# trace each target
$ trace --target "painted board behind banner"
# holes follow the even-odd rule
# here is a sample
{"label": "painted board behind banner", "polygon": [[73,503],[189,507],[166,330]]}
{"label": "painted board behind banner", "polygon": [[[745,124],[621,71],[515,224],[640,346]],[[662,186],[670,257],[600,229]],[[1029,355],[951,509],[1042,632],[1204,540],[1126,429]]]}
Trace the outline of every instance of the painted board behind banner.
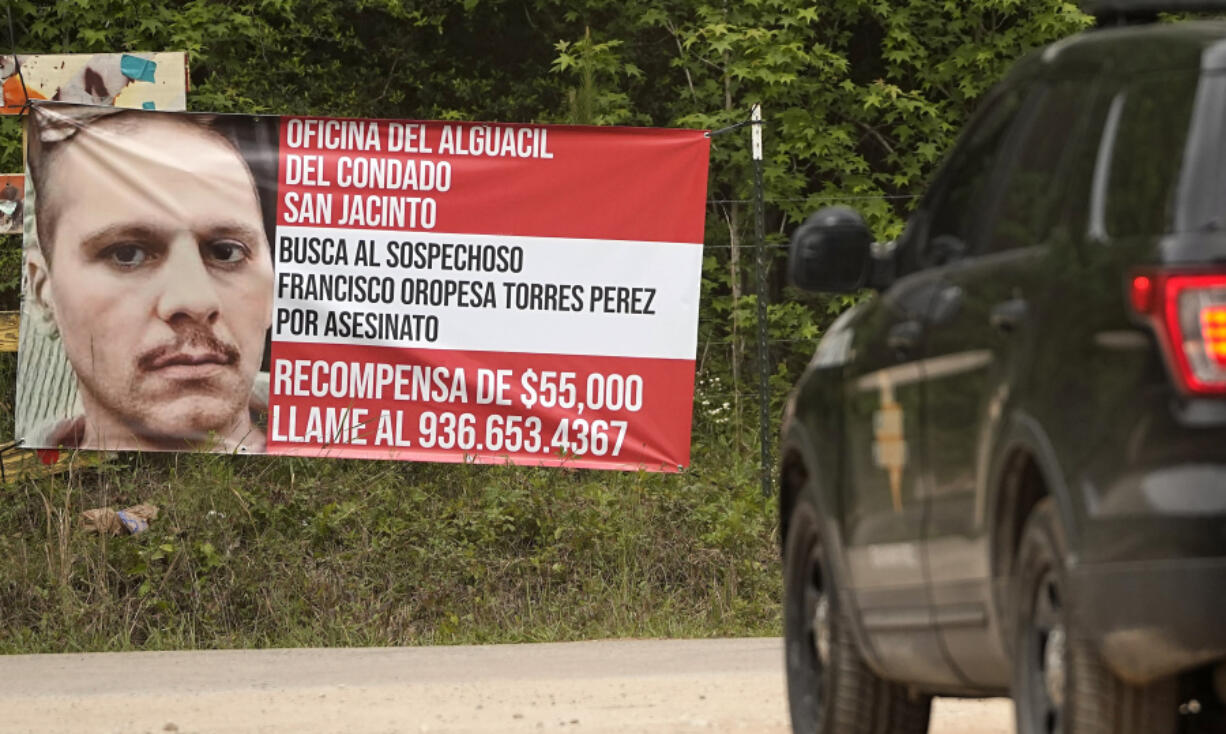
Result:
{"label": "painted board behind banner", "polygon": [[22,233],[24,196],[24,173],[16,174],[0,174],[0,234],[18,234]]}
{"label": "painted board behind banner", "polygon": [[[18,433],[28,446],[223,451],[360,458],[490,462],[674,471],[688,464],[709,141],[701,131],[624,128],[173,114],[40,104],[30,117],[28,162],[37,211],[37,246],[27,248],[25,308],[18,385]],[[23,422],[26,397],[53,393],[25,363],[25,351],[38,340],[61,342],[73,366],[80,404]]]}
{"label": "painted board behind banner", "polygon": [[0,56],[0,79],[3,91],[3,105],[0,114],[20,114],[27,99],[56,101],[121,107],[181,111],[186,109],[187,75],[186,54],[182,52],[135,52],[96,54],[19,54],[20,76],[12,55]]}

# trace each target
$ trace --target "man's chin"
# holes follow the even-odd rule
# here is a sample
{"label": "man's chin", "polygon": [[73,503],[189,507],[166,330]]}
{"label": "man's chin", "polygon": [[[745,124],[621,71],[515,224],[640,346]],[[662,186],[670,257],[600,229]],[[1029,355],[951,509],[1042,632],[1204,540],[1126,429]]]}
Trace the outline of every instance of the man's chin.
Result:
{"label": "man's chin", "polygon": [[185,397],[160,407],[153,414],[148,413],[132,428],[135,434],[154,444],[199,445],[215,445],[237,441],[241,442],[243,437],[236,434],[250,427],[245,404],[236,407],[233,402],[200,397]]}

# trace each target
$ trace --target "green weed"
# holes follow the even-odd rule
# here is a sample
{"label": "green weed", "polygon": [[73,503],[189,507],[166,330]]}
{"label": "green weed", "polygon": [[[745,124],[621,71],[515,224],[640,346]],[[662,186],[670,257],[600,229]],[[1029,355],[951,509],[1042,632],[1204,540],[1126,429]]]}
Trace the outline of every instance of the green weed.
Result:
{"label": "green weed", "polygon": [[[696,450],[692,468],[676,476],[513,467],[198,455],[124,455],[100,469],[3,486],[0,513],[0,653],[202,648],[487,643],[622,637],[688,637],[777,634],[779,595],[774,508],[757,490],[757,467],[738,458],[754,451]],[[143,535],[108,538],[82,532],[78,517],[84,508],[156,503],[162,514]]]}

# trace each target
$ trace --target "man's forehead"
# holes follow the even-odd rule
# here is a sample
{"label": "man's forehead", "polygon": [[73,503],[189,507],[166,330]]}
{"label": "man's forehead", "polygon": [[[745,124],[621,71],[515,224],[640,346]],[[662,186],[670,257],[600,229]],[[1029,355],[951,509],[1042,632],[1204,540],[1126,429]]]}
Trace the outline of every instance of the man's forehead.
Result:
{"label": "man's forehead", "polygon": [[72,177],[82,169],[106,169],[115,177],[147,176],[167,172],[179,172],[226,177],[250,179],[250,173],[236,148],[220,134],[192,122],[159,115],[135,115],[100,119],[85,127],[71,138],[61,143],[62,149],[51,157],[51,176]]}
{"label": "man's forehead", "polygon": [[250,171],[234,147],[218,134],[190,123],[155,118],[150,120],[122,121],[101,120],[83,130],[51,159],[44,190],[39,192],[40,216],[50,216],[56,224],[54,240],[65,234],[77,239],[85,232],[127,223],[143,223],[165,230],[187,227],[196,230],[213,229],[214,220],[243,221],[252,229],[263,231],[259,201]]}

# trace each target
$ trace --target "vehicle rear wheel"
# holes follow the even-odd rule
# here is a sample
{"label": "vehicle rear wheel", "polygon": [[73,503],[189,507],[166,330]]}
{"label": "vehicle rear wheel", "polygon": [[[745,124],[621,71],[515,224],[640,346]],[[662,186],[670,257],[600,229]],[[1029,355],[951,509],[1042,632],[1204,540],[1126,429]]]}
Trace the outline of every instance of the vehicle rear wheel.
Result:
{"label": "vehicle rear wheel", "polygon": [[1141,687],[1125,684],[1106,667],[1093,643],[1070,620],[1065,538],[1051,498],[1037,504],[1023,530],[1018,556],[1014,595],[1018,617],[1015,632],[1013,692],[1019,734],[1174,734],[1178,724],[1178,684],[1174,679]]}
{"label": "vehicle rear wheel", "polygon": [[791,515],[784,553],[785,609],[785,650],[789,703],[794,734],[923,734],[928,731],[931,696],[910,694],[905,687],[879,678],[868,668],[861,657],[849,630],[848,610],[842,608],[828,566],[821,540],[818,514],[811,498],[802,492]]}

